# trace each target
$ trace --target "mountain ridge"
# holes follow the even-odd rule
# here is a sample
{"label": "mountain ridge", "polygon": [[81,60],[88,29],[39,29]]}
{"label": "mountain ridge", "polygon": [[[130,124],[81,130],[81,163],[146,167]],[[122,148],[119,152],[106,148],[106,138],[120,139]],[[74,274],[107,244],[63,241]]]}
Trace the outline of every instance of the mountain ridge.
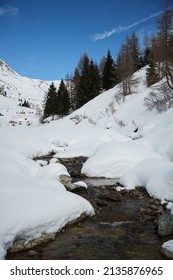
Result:
{"label": "mountain ridge", "polygon": [[57,88],[59,88],[60,80],[45,81],[43,80],[37,79],[33,79],[23,76],[19,74],[14,70],[4,61],[0,59],[0,87],[3,87],[4,92],[6,92],[6,96],[10,98],[14,99],[18,101],[20,100],[24,101],[25,100],[29,101],[29,102],[33,108],[37,106],[41,107],[42,102],[43,103],[45,95],[51,83],[53,82]]}

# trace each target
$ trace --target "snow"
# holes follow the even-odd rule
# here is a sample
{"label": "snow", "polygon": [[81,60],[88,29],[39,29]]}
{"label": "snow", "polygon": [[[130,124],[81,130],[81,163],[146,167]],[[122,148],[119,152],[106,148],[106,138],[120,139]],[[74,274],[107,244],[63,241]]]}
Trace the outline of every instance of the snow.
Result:
{"label": "snow", "polygon": [[[173,124],[172,120],[173,108],[162,114],[148,111],[144,105],[144,99],[152,89],[145,86],[145,67],[135,74],[140,82],[132,95],[127,97],[124,103],[118,105],[115,98],[118,86],[101,94],[67,117],[59,120],[52,121],[47,124],[39,125],[35,109],[23,108],[25,116],[32,110],[35,118],[29,127],[22,118],[22,125],[12,126],[9,122],[16,113],[22,109],[18,105],[18,91],[26,99],[30,97],[34,105],[41,105],[45,90],[49,84],[22,77],[4,63],[0,63],[0,86],[4,84],[11,99],[0,95],[0,167],[0,176],[1,180],[0,189],[0,259],[4,258],[7,250],[17,238],[23,238],[26,242],[48,232],[55,232],[59,230],[67,223],[84,213],[89,216],[94,214],[93,208],[89,202],[78,195],[68,192],[59,180],[60,175],[70,176],[65,167],[58,162],[57,158],[84,156],[88,157],[82,168],[82,172],[89,176],[111,178],[119,178],[121,183],[127,188],[133,188],[143,185],[151,196],[160,199],[162,202],[166,200],[173,201]],[[49,162],[41,160],[34,162],[33,157],[45,155],[51,152],[55,152],[54,158]],[[169,208],[173,215],[173,205],[170,201]],[[83,182],[76,182],[83,186]]]}
{"label": "snow", "polygon": [[42,167],[38,164],[20,154],[12,149],[2,147],[4,148],[0,150],[1,159],[2,163],[0,173],[1,180],[0,193],[0,219],[1,223],[0,238],[0,258],[4,258],[6,251],[16,238],[22,238],[27,242],[31,239],[37,238],[43,233],[49,233],[58,231],[68,222],[79,217],[82,213],[86,213],[86,215],[93,215],[94,211],[91,205],[84,199],[65,190],[65,187],[58,181],[59,175],[63,174],[68,175],[68,173],[64,166],[58,163],[53,163],[49,165]]}
{"label": "snow", "polygon": [[87,160],[84,164],[82,168],[82,173],[84,173],[88,176],[95,177],[99,177],[103,176],[110,178],[118,178],[122,176],[124,172],[130,169],[143,159],[150,158],[160,158],[160,156],[154,152],[146,148],[145,146],[141,145],[135,141],[122,142],[112,141],[113,142],[103,144],[95,151],[94,155]]}
{"label": "snow", "polygon": [[137,186],[145,186],[147,191],[151,196],[159,199],[163,201],[165,199],[169,200],[173,200],[173,163],[166,161],[162,159],[146,159],[141,161],[135,166],[128,171],[124,173],[120,180],[120,184],[121,183],[124,185],[129,189],[134,188]]}
{"label": "snow", "polygon": [[13,99],[18,101],[18,99],[27,100],[35,106],[38,105],[42,108],[42,103],[44,100],[45,93],[46,93],[51,83],[53,82],[57,88],[58,88],[60,84],[60,80],[50,81],[45,81],[33,79],[30,79],[26,77],[21,76],[8,66],[4,61],[0,60],[0,88],[2,84],[4,86],[4,90],[7,92],[7,96],[13,98]]}
{"label": "snow", "polygon": [[162,247],[166,249],[168,251],[173,254],[173,240],[170,240],[168,241],[164,243],[163,243]]}
{"label": "snow", "polygon": [[88,188],[87,184],[86,183],[82,181],[78,181],[78,182],[73,183],[78,186],[85,187],[83,188]]}

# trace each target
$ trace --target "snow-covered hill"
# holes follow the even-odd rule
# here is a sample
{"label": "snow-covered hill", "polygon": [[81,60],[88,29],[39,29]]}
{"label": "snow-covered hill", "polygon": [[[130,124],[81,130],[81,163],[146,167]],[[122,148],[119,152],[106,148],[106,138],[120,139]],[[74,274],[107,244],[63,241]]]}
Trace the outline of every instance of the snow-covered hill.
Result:
{"label": "snow-covered hill", "polygon": [[39,107],[42,103],[44,99],[45,93],[47,92],[49,85],[50,85],[52,81],[58,89],[60,82],[59,80],[51,81],[44,81],[35,79],[31,79],[26,77],[21,76],[17,73],[7,64],[4,61],[0,60],[0,87],[3,86],[5,91],[7,92],[7,97],[9,97],[18,101],[21,100],[26,100],[33,104],[34,106],[39,105]]}
{"label": "snow-covered hill", "polygon": [[[53,121],[48,124],[31,126],[0,126],[0,176],[1,180],[0,189],[0,258],[4,258],[6,251],[12,244],[15,239],[19,237],[27,241],[39,236],[43,233],[48,233],[57,231],[69,221],[78,217],[83,213],[94,215],[93,207],[85,200],[74,194],[67,192],[59,180],[60,174],[68,174],[66,169],[58,163],[53,162],[43,167],[31,159],[35,156],[47,154],[52,151],[56,152],[55,158],[64,157],[84,156],[88,157],[82,168],[82,172],[89,176],[119,178],[122,184],[128,188],[134,188],[139,185],[145,187],[150,195],[163,201],[173,201],[173,124],[172,120],[173,108],[162,114],[148,111],[144,105],[144,99],[153,88],[147,88],[145,78],[146,67],[135,73],[135,77],[139,79],[139,83],[135,89],[135,93],[127,97],[124,103],[118,104],[115,97],[119,89],[119,85],[103,93],[67,117],[62,119]],[[2,96],[1,102],[9,102],[9,112],[14,105],[11,99]],[[21,78],[11,70],[7,70],[9,79],[10,73],[18,82]],[[168,206],[173,213],[173,204],[170,202]]]}
{"label": "snow-covered hill", "polygon": [[[41,112],[43,103],[45,97],[45,93],[47,92],[50,85],[53,82],[58,89],[61,82],[59,80],[51,81],[45,81],[33,79],[30,79],[26,77],[21,76],[17,73],[7,64],[4,61],[0,60],[0,88],[2,92],[0,96],[0,124],[4,126],[5,125],[23,125],[38,124],[39,120],[39,112]],[[22,107],[18,105],[23,103],[25,100],[29,102],[31,108]]]}

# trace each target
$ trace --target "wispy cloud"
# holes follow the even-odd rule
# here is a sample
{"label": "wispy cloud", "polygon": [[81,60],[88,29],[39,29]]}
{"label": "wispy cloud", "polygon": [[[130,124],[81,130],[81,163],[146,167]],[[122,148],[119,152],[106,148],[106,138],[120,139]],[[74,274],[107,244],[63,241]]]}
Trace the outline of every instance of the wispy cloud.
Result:
{"label": "wispy cloud", "polygon": [[121,26],[115,27],[110,31],[106,31],[102,33],[98,34],[95,34],[93,37],[92,35],[92,40],[95,41],[102,40],[111,36],[116,33],[120,33],[128,30],[129,29],[134,27],[144,22],[148,21],[148,20],[160,15],[163,12],[161,11],[158,12],[153,14],[147,17],[141,19],[129,25],[125,26]]}
{"label": "wispy cloud", "polygon": [[0,6],[0,16],[14,16],[18,14],[19,13],[19,9],[16,7],[8,6],[4,7]]}

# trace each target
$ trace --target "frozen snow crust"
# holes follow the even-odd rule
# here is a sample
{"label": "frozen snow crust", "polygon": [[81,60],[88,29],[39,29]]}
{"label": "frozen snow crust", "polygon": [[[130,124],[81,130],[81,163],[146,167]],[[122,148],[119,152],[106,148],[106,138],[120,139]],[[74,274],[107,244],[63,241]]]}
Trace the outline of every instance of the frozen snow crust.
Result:
{"label": "frozen snow crust", "polygon": [[[118,86],[100,95],[66,118],[55,121],[42,125],[27,126],[23,125],[15,127],[8,125],[8,121],[11,111],[15,112],[19,107],[15,100],[0,96],[1,105],[0,110],[4,112],[0,117],[0,176],[1,180],[0,187],[0,259],[4,258],[7,250],[12,244],[16,238],[23,238],[26,242],[39,236],[43,233],[49,233],[58,231],[67,223],[85,213],[93,216],[94,210],[88,201],[67,191],[59,180],[59,176],[63,174],[68,176],[67,168],[53,160],[48,166],[45,162],[42,168],[39,163],[32,160],[33,157],[46,154],[52,151],[56,153],[55,157],[65,157],[86,156],[88,158],[81,171],[89,176],[119,178],[125,187],[132,188],[139,186],[145,187],[151,196],[164,200],[173,201],[173,109],[161,114],[147,111],[144,105],[144,98],[152,89],[145,86],[145,67],[135,74],[140,82],[133,95],[127,97],[123,104],[116,104],[115,95],[118,90]],[[19,81],[21,76],[11,71],[8,75],[8,68],[5,67],[4,79],[8,79],[8,83],[12,83],[16,74]],[[173,208],[171,202],[169,206],[173,215]]]}

